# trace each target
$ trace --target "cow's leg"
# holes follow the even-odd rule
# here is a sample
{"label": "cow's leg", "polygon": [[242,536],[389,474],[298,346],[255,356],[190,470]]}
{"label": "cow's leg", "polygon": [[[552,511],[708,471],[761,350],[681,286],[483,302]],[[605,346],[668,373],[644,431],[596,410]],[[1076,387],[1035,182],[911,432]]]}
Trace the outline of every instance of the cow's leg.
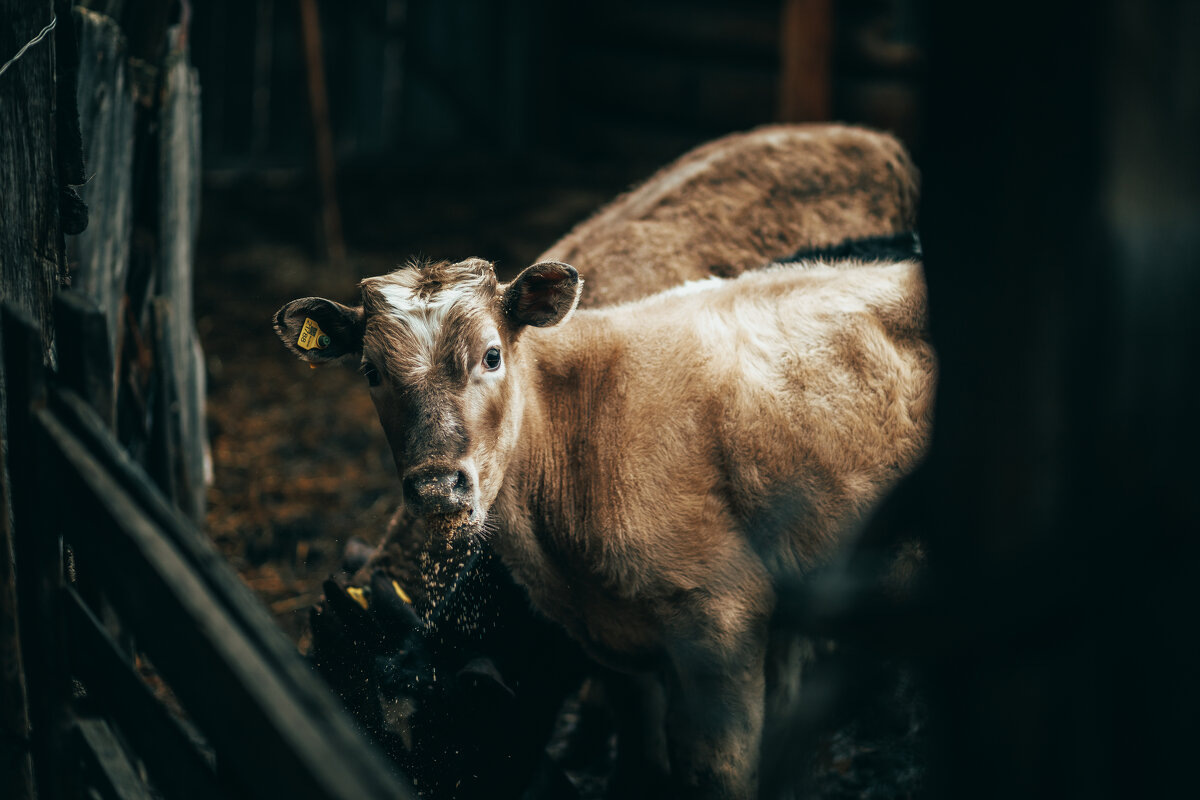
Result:
{"label": "cow's leg", "polygon": [[611,672],[607,675],[605,684],[617,721],[617,760],[607,793],[608,798],[656,798],[668,796],[668,755],[664,729],[665,695],[661,677],[651,673],[627,674]]}
{"label": "cow's leg", "polygon": [[683,796],[727,800],[747,800],[757,793],[757,773],[763,727],[767,630],[766,619],[747,619],[733,631],[728,613],[702,627],[713,635],[675,638],[668,646],[672,665],[668,685],[667,732],[673,778]]}

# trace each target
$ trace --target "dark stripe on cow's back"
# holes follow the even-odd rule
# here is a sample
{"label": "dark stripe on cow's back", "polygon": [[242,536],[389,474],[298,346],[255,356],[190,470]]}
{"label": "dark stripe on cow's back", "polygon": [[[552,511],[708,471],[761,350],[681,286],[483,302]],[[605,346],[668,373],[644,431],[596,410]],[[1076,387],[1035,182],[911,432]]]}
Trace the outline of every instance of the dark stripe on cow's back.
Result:
{"label": "dark stripe on cow's back", "polygon": [[912,259],[921,260],[922,253],[919,235],[915,230],[891,235],[850,240],[830,247],[802,249],[788,257],[780,259],[777,263],[784,263],[819,260],[823,261],[849,259],[865,261],[899,261]]}

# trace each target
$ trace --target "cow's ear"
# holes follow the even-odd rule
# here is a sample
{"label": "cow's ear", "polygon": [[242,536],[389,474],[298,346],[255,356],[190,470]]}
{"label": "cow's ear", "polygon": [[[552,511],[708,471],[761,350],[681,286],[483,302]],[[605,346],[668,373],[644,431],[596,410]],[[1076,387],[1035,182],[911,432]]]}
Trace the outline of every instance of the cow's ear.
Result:
{"label": "cow's ear", "polygon": [[556,325],[566,320],[578,304],[582,289],[583,281],[574,267],[564,263],[553,261],[546,261],[532,265],[520,273],[503,291],[502,309],[514,327],[529,325],[544,327]]}
{"label": "cow's ear", "polygon": [[292,301],[281,308],[275,315],[274,328],[286,347],[301,358],[314,364],[327,363],[349,355],[361,353],[363,336],[363,313],[361,307],[352,308],[326,299],[309,297]]}

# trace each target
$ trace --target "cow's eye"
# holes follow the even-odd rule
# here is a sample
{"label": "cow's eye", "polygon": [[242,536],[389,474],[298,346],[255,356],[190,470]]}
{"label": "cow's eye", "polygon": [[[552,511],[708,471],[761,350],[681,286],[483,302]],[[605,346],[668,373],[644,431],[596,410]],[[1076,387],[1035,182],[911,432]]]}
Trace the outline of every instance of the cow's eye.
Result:
{"label": "cow's eye", "polygon": [[368,362],[363,362],[360,371],[366,378],[370,387],[377,387],[380,383],[380,376],[378,371],[372,363]]}
{"label": "cow's eye", "polygon": [[488,371],[493,371],[499,368],[501,361],[501,356],[499,348],[495,347],[491,347],[486,352],[483,359],[483,364]]}

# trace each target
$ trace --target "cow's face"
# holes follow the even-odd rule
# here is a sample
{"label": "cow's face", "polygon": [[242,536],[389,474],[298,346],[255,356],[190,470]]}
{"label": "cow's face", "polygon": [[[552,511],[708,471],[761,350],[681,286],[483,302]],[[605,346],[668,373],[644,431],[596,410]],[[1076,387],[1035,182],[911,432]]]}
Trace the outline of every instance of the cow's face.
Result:
{"label": "cow's face", "polygon": [[276,314],[276,328],[287,347],[314,364],[357,355],[401,477],[404,500],[412,512],[427,519],[433,531],[480,531],[501,486],[518,439],[523,409],[523,370],[519,338],[525,326],[552,326],[565,320],[577,304],[582,283],[573,267],[556,262],[542,262],[526,269],[510,284],[498,284],[489,262],[474,260],[413,266],[361,282],[363,306],[352,308],[314,297],[291,302]]}

